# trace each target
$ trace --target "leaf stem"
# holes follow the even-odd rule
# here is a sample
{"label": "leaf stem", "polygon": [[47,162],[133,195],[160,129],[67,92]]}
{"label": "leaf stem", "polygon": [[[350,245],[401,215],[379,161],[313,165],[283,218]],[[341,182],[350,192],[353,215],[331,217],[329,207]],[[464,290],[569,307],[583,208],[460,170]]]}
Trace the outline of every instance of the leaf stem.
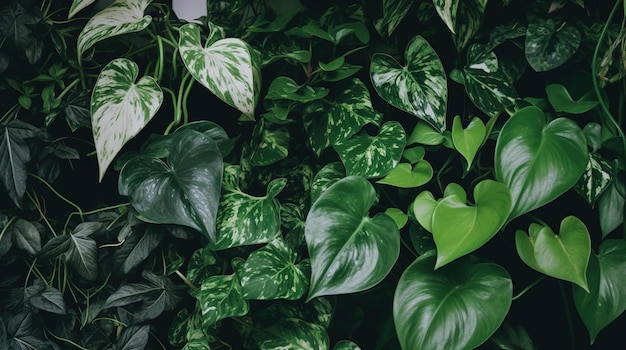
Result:
{"label": "leaf stem", "polygon": [[529,285],[523,289],[516,295],[512,297],[512,300],[515,300],[523,296],[524,294],[537,285],[543,280],[546,278],[546,275],[542,275],[542,276]]}
{"label": "leaf stem", "polygon": [[36,179],[42,183],[43,184],[60,199],[76,209],[80,215],[82,220],[83,214],[82,210],[79,206],[62,195],[58,192],[46,181],[42,178],[33,173],[29,173],[30,176]]}
{"label": "leaf stem", "polygon": [[175,272],[181,279],[190,289],[194,290],[198,289],[192,282],[188,280],[184,274],[183,274],[178,270],[175,271]]}
{"label": "leaf stem", "polygon": [[567,294],[566,294],[563,281],[560,280],[558,281],[562,299],[564,304],[565,314],[566,312],[567,323],[569,331],[571,345],[570,349],[574,350],[576,345],[574,329],[572,321],[572,316],[568,302],[569,299]]}

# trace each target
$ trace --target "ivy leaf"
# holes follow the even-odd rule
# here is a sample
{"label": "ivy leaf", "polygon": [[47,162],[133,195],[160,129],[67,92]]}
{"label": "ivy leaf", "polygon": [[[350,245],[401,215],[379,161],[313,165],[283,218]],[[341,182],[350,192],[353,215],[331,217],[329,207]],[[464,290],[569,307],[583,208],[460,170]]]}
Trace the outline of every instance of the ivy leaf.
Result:
{"label": "ivy leaf", "polygon": [[79,12],[83,9],[97,1],[95,0],[73,0],[68,13],[68,20],[71,19]]}
{"label": "ivy leaf", "polygon": [[185,24],[179,30],[179,48],[181,57],[188,70],[195,79],[224,102],[240,111],[249,119],[254,120],[255,107],[260,92],[261,78],[258,59],[250,46],[243,40],[236,38],[226,38],[213,41],[207,40],[205,46],[201,46],[200,27],[194,24]]}
{"label": "ivy leaf", "polygon": [[581,42],[581,34],[574,26],[568,23],[561,24],[551,18],[544,19],[537,18],[528,25],[526,34],[525,47],[525,54],[528,62],[535,71],[539,72],[551,70],[560,66],[573,56],[577,50]]}
{"label": "ivy leaf", "polygon": [[614,171],[612,165],[598,154],[596,153],[590,153],[589,161],[585,171],[574,188],[591,206],[594,206],[597,200],[610,185],[613,179],[612,175]]}
{"label": "ivy leaf", "polygon": [[32,256],[36,256],[41,249],[41,236],[39,231],[35,225],[28,221],[20,218],[11,224],[12,235],[11,236],[16,246]]}
{"label": "ivy leaf", "polygon": [[296,265],[297,254],[290,248],[286,244],[281,238],[277,238],[262,248],[250,254],[239,274],[245,297],[249,299],[269,300],[274,299],[282,299],[295,300],[301,298],[308,288],[308,275],[305,274],[306,266],[301,263]]}
{"label": "ivy leaf", "polygon": [[249,305],[247,301],[244,297],[244,293],[239,280],[236,274],[222,276],[212,276],[204,280],[200,288],[190,292],[192,296],[198,300],[203,318],[203,327],[208,327],[220,320],[225,318],[246,315],[249,310]]}
{"label": "ivy leaf", "polygon": [[120,58],[112,61],[105,66],[99,75],[93,90],[91,102],[92,124],[93,134],[98,158],[99,170],[99,179],[102,179],[109,165],[124,145],[144,128],[160,108],[163,100],[163,93],[155,80],[151,77],[144,76],[137,83],[138,67],[136,63],[124,58]]}
{"label": "ivy leaf", "polygon": [[94,281],[98,274],[97,255],[97,246],[95,241],[90,236],[102,228],[102,223],[98,222],[84,222],[79,224],[78,224],[70,234],[70,245],[69,249],[66,253],[66,259],[73,268],[84,278],[90,281]]}
{"label": "ivy leaf", "polygon": [[185,129],[173,134],[172,147],[167,157],[167,163],[155,157],[142,156],[134,157],[125,164],[120,173],[118,189],[120,194],[128,196],[131,203],[143,219],[162,224],[178,224],[193,228],[203,233],[211,240],[215,240],[215,229],[223,169],[222,156],[215,142],[206,135],[197,131]]}
{"label": "ivy leaf", "polygon": [[511,305],[512,281],[505,269],[495,263],[478,262],[469,256],[454,262],[440,269],[433,270],[435,257],[432,251],[417,258],[403,273],[397,286],[393,301],[394,324],[402,349],[471,349],[477,347],[488,339],[499,327],[505,318]]}
{"label": "ivy leaf", "polygon": [[523,214],[539,207],[553,200],[574,186],[585,171],[589,159],[584,133],[572,120],[564,118],[558,118],[547,123],[545,113],[537,107],[529,106],[517,111],[504,125],[498,137],[495,152],[495,168],[497,180],[507,185],[512,195],[513,205],[509,217],[509,221]]}
{"label": "ivy leaf", "polygon": [[79,59],[82,57],[83,53],[96,43],[105,39],[118,35],[140,31],[147,27],[152,21],[152,17],[148,15],[143,16],[145,10],[152,0],[115,0],[111,5],[94,15],[87,23],[78,36],[77,51]]}
{"label": "ivy leaf", "polygon": [[452,138],[454,146],[465,159],[467,162],[467,166],[466,170],[470,170],[474,157],[480,148],[488,135],[485,125],[479,117],[473,117],[467,128],[463,129],[461,122],[461,118],[457,115],[453,120],[452,133]]}
{"label": "ivy leaf", "polygon": [[346,168],[346,173],[349,175],[359,176],[367,178],[371,178],[385,176],[397,166],[399,162],[406,143],[406,135],[400,123],[395,121],[391,121],[381,125],[378,135],[373,137],[368,135],[356,135],[346,141],[336,144],[334,147]]}
{"label": "ivy leaf", "polygon": [[626,291],[623,287],[623,282],[626,278],[626,264],[623,258],[626,253],[626,241],[615,239],[601,241],[598,255],[592,254],[587,271],[588,291],[573,284],[573,295],[575,306],[589,333],[592,345],[600,331],[612,322],[626,310]]}
{"label": "ivy leaf", "polygon": [[323,295],[344,294],[366,290],[380,282],[390,271],[399,255],[400,240],[399,231],[394,221],[386,215],[379,214],[370,219],[368,212],[376,200],[376,191],[367,180],[356,176],[350,176],[336,182],[320,195],[311,208],[306,220],[305,235],[312,265],[311,283],[307,300]]}
{"label": "ivy leaf", "polygon": [[17,206],[21,208],[22,203],[22,199],[26,189],[27,173],[27,164],[31,159],[30,151],[26,139],[32,138],[36,136],[37,130],[34,126],[15,119],[2,126],[0,137],[0,168],[3,169],[0,176],[3,186],[9,196]]}
{"label": "ivy leaf", "polygon": [[253,334],[253,342],[257,348],[262,350],[283,349],[295,349],[310,350],[329,349],[330,345],[330,341],[325,329],[322,326],[299,319],[293,318],[287,318],[271,326]]}
{"label": "ivy leaf", "polygon": [[370,70],[370,75],[374,88],[381,97],[390,104],[427,122],[440,132],[445,130],[446,105],[447,101],[447,85],[445,72],[442,63],[434,50],[424,38],[418,35],[412,38],[405,49],[405,66],[400,65],[393,57],[386,54],[377,53],[372,56]]}

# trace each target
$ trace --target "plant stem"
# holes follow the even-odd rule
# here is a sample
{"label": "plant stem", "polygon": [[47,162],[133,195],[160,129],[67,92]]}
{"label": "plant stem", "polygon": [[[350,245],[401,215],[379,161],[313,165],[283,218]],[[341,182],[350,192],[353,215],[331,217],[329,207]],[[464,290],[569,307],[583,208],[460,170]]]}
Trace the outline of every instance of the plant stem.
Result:
{"label": "plant stem", "polygon": [[521,297],[527,292],[538,284],[544,279],[547,277],[544,275],[542,275],[542,276],[529,285],[523,289],[516,295],[512,297],[512,300],[515,300]]}
{"label": "plant stem", "polygon": [[575,336],[574,329],[572,321],[572,316],[568,302],[569,299],[567,294],[566,294],[563,281],[559,280],[558,282],[561,293],[562,298],[566,315],[570,338],[571,345],[570,349],[574,350],[576,342],[575,341]]}
{"label": "plant stem", "polygon": [[30,176],[36,179],[46,186],[50,190],[60,199],[76,209],[80,215],[82,220],[83,216],[82,210],[79,206],[60,194],[60,193],[55,190],[49,183],[42,178],[33,173],[29,173]]}
{"label": "plant stem", "polygon": [[197,287],[187,279],[185,275],[183,274],[178,270],[175,271],[175,272],[183,281],[190,289],[195,290],[199,288]]}

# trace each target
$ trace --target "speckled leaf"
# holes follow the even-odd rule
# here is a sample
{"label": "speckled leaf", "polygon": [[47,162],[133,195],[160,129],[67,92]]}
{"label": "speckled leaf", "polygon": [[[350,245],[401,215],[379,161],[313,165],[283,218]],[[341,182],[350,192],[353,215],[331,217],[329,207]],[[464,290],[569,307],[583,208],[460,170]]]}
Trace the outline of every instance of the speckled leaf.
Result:
{"label": "speckled leaf", "polygon": [[355,343],[349,340],[342,340],[338,342],[337,342],[333,348],[333,350],[361,350],[361,347],[360,347]]}
{"label": "speckled leaf", "polygon": [[582,176],[574,188],[591,206],[595,205],[596,201],[608,187],[613,179],[612,175],[614,172],[612,165],[596,153],[590,153],[589,161],[586,169]]}
{"label": "speckled leaf", "polygon": [[446,77],[442,63],[434,50],[424,38],[418,35],[412,38],[406,47],[404,56],[406,64],[404,67],[388,54],[377,53],[372,56],[370,70],[370,75],[374,88],[381,97],[390,104],[419,118],[424,120],[441,132],[445,131],[446,108],[448,91]]}
{"label": "speckled leaf", "polygon": [[361,177],[349,176],[333,184],[315,201],[306,219],[305,234],[310,257],[312,270],[311,283],[307,300],[323,295],[346,294],[365,290],[374,286],[386,277],[398,258],[400,245],[399,231],[394,221],[385,214],[378,214],[371,219],[368,212],[376,200],[376,191],[368,181]]}
{"label": "speckled leaf", "polygon": [[309,145],[318,156],[328,147],[335,145],[346,140],[358,132],[361,128],[367,124],[379,125],[382,115],[374,110],[371,103],[369,91],[363,82],[357,79],[351,79],[337,85],[333,90],[333,94],[332,103],[325,102],[323,106],[303,115],[304,126],[309,138]]}
{"label": "speckled leaf", "polygon": [[455,34],[456,23],[457,11],[459,4],[459,0],[433,0],[433,3],[437,12],[442,20],[446,25],[451,32]]}
{"label": "speckled leaf", "polygon": [[295,300],[301,298],[308,288],[308,275],[304,273],[307,268],[306,264],[296,264],[297,255],[281,238],[277,238],[262,248],[250,254],[246,261],[240,274],[241,284],[244,291],[244,296],[248,299],[258,299],[262,300],[281,299]]}
{"label": "speckled leaf", "polygon": [[257,55],[253,52],[253,48],[244,41],[237,38],[226,38],[215,41],[207,41],[204,48],[201,43],[200,27],[194,24],[185,24],[180,28],[179,47],[181,57],[188,70],[195,79],[226,103],[242,112],[249,119],[254,120],[255,106],[259,96],[261,81],[260,69]]}
{"label": "speckled leaf", "polygon": [[334,147],[346,168],[347,175],[352,175],[370,178],[385,176],[397,166],[399,162],[406,143],[406,136],[401,124],[395,121],[391,121],[382,125],[377,136],[361,135],[356,135],[344,142],[336,144]]}
{"label": "speckled leaf", "polygon": [[318,171],[314,177],[311,186],[311,203],[314,203],[324,191],[334,183],[340,180],[346,176],[345,169],[342,163],[338,162],[334,162],[327,164]]}
{"label": "speckled leaf", "polygon": [[537,18],[532,22],[528,24],[525,43],[525,53],[527,61],[534,70],[538,72],[551,70],[560,66],[573,56],[578,49],[581,41],[581,34],[575,26],[569,23],[559,23],[551,18],[545,19]]}
{"label": "speckled leaf", "polygon": [[68,19],[70,19],[83,9],[97,1],[95,0],[74,0],[71,5],[68,14]]}
{"label": "speckled leaf", "polygon": [[285,126],[277,126],[265,121],[264,119],[261,119],[254,128],[250,143],[250,154],[247,156],[252,166],[264,166],[272,164],[287,157],[290,138],[290,134],[288,130]]}
{"label": "speckled leaf", "polygon": [[299,319],[293,318],[287,318],[271,326],[253,334],[252,342],[261,350],[273,350],[277,349],[294,350],[312,350],[329,349],[330,345],[329,337],[325,330],[322,326]]}
{"label": "speckled leaf", "polygon": [[204,280],[199,288],[190,292],[191,295],[198,300],[202,315],[204,328],[209,327],[216,322],[224,318],[247,315],[249,308],[248,302],[243,295],[243,290],[236,274],[229,275],[212,276]]}
{"label": "speckled leaf", "polygon": [[123,146],[143,129],[157,112],[163,102],[163,92],[153,78],[144,76],[136,82],[139,70],[136,63],[127,59],[121,58],[112,61],[104,67],[99,76],[94,87],[91,99],[92,127],[99,167],[99,178],[102,179],[108,167]]}
{"label": "speckled leaf", "polygon": [[458,52],[462,52],[465,47],[471,40],[478,31],[482,24],[484,12],[488,1],[486,0],[463,0],[458,2],[457,15],[452,37]]}
{"label": "speckled leaf", "polygon": [[376,24],[382,27],[379,29],[386,29],[385,33],[389,36],[394,32],[397,27],[405,17],[408,12],[415,1],[411,0],[382,0],[382,10],[383,16],[380,23]]}
{"label": "speckled leaf", "polygon": [[87,23],[78,36],[77,51],[79,59],[82,57],[83,53],[99,41],[118,35],[141,31],[151,23],[152,19],[150,15],[144,15],[145,10],[152,0],[115,0],[111,5],[94,15]]}
{"label": "speckled leaf", "polygon": [[286,186],[286,179],[281,178],[272,181],[269,185],[266,196],[260,197],[253,196],[238,190],[233,190],[223,195],[220,201],[217,217],[217,239],[213,249],[220,250],[238,246],[267,243],[274,239],[280,232],[280,203],[274,197]]}

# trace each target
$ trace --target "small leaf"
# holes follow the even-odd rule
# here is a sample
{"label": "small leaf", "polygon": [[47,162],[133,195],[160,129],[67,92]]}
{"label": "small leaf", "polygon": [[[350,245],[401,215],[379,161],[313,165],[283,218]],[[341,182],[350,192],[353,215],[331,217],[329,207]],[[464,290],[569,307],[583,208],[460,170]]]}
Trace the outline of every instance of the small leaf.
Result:
{"label": "small leaf", "polygon": [[600,218],[600,225],[602,232],[602,237],[604,238],[621,225],[624,221],[624,211],[626,199],[624,182],[617,178],[612,181],[611,185],[607,188],[598,200],[598,210]]}
{"label": "small leaf", "polygon": [[467,128],[463,129],[460,118],[457,114],[453,120],[452,133],[452,139],[455,147],[467,162],[467,166],[466,171],[470,169],[474,158],[487,136],[486,131],[486,127],[480,118],[476,117],[473,118]]}
{"label": "small leaf", "polygon": [[116,340],[114,348],[116,350],[141,350],[145,349],[146,345],[148,344],[150,328],[149,323],[144,325],[132,325],[128,327],[123,329],[118,339]]}
{"label": "small leaf", "polygon": [[587,72],[583,71],[571,71],[567,76],[563,82],[549,84],[545,87],[547,98],[556,111],[565,113],[580,114],[584,113],[596,107],[599,103],[597,96],[593,89],[593,83],[591,75]]}
{"label": "small leaf", "polygon": [[380,25],[381,29],[384,29],[383,26],[387,26],[385,34],[386,33],[388,37],[392,34],[404,18],[415,2],[411,0],[382,0],[382,10],[383,16],[380,23],[376,25]]}
{"label": "small leaf", "polygon": [[118,268],[113,272],[122,275],[127,274],[143,262],[159,244],[163,236],[163,232],[159,232],[158,228],[151,226],[145,226],[141,225],[136,228],[128,237],[119,248],[115,250],[113,257],[115,265]]}
{"label": "small leaf", "polygon": [[229,317],[242,316],[248,313],[249,309],[249,304],[242,294],[244,293],[236,274],[224,276],[212,276],[203,281],[201,287],[191,292],[192,296],[198,300],[203,318],[203,327],[208,327],[220,320]]}
{"label": "small leaf", "polygon": [[263,119],[255,125],[250,142],[250,153],[248,157],[252,166],[267,166],[287,157],[290,138],[290,134],[287,128],[283,126],[274,127]]}
{"label": "small leaf", "polygon": [[329,349],[330,345],[330,341],[325,329],[318,325],[294,318],[287,318],[253,335],[253,342],[259,350],[287,349],[293,349],[312,350]]}
{"label": "small leaf", "polygon": [[401,210],[397,208],[387,208],[384,213],[388,216],[393,219],[399,229],[401,229],[407,224],[408,220],[408,215],[406,214]]}
{"label": "small leaf", "polygon": [[13,233],[12,236],[13,240],[17,247],[21,249],[32,256],[36,256],[41,249],[41,236],[37,227],[30,222],[20,218],[18,218],[10,227]]}
{"label": "small leaf", "polygon": [[614,170],[611,164],[596,153],[590,153],[589,161],[586,169],[582,176],[574,188],[591,206],[594,206],[597,200],[608,187],[613,179]]}
{"label": "small leaf", "polygon": [[569,23],[560,24],[551,18],[545,19],[537,18],[528,25],[527,30],[525,44],[525,54],[528,62],[534,70],[538,72],[551,70],[560,66],[573,56],[580,44],[581,40],[581,34],[575,27]]}
{"label": "small leaf", "polygon": [[337,342],[333,348],[333,350],[361,350],[361,347],[360,347],[355,343],[349,340],[342,340],[338,342]]}
{"label": "small leaf", "polygon": [[406,163],[400,163],[390,172],[383,178],[377,181],[377,183],[390,185],[401,188],[412,188],[421,186],[429,182],[433,175],[433,169],[428,161],[423,160],[416,163],[414,167],[410,164]]}
{"label": "small leaf", "polygon": [[11,120],[9,123],[2,125],[0,136],[0,169],[2,169],[0,176],[3,186],[9,196],[17,207],[22,207],[22,199],[26,189],[27,173],[26,165],[31,159],[30,150],[26,139],[35,137],[37,130],[34,126],[18,120]]}
{"label": "small leaf", "polygon": [[33,284],[25,289],[25,297],[28,301],[29,304],[38,309],[60,315],[65,315],[67,312],[66,304],[63,298],[63,294],[57,289],[51,286],[47,286],[42,280],[36,279]]}
{"label": "small leaf", "polygon": [[313,179],[311,186],[311,203],[314,203],[326,189],[336,182],[340,180],[346,176],[345,169],[342,163],[338,162],[333,162],[325,165],[317,172]]}
{"label": "small leaf", "polygon": [[423,122],[418,122],[411,133],[406,144],[410,145],[416,143],[427,145],[438,145],[442,144],[446,145],[448,141],[451,146],[452,140],[447,138],[444,131],[444,134],[440,133],[427,123]]}
{"label": "small leaf", "polygon": [[458,6],[456,10],[456,20],[452,38],[454,42],[457,52],[462,52],[468,43],[472,40],[482,24],[483,20],[483,16],[488,2],[487,0],[444,0],[447,1],[454,1],[458,2]]}

